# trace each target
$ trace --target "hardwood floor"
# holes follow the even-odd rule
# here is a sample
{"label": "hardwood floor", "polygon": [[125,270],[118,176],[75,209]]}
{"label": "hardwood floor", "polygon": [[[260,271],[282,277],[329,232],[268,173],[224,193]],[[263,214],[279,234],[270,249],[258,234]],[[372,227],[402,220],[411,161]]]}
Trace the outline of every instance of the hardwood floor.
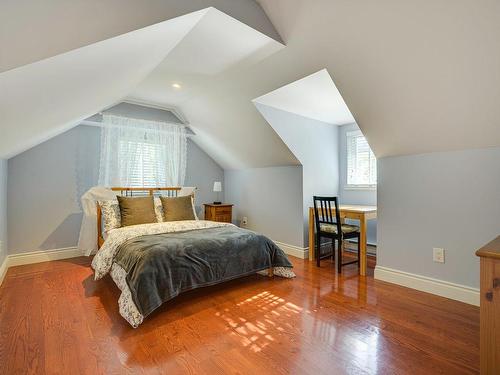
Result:
{"label": "hardwood floor", "polygon": [[0,291],[0,374],[122,374],[126,373],[177,374],[461,374],[479,373],[479,308],[357,275],[355,265],[345,267],[341,278],[336,275],[332,263],[326,259],[319,270],[312,262],[292,258],[297,279],[268,278],[256,275],[217,286],[189,292],[168,303],[154,313],[137,329],[133,329],[119,316],[117,303],[119,292],[109,277],[97,282],[93,281],[88,258],[76,258],[65,260],[10,268]]}

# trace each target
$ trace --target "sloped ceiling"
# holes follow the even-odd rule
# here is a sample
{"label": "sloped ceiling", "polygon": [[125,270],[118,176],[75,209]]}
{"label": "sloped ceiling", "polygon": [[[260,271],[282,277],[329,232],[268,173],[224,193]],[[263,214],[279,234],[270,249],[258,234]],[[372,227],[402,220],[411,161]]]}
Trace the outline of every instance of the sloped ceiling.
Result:
{"label": "sloped ceiling", "polygon": [[[495,0],[418,1],[406,0],[358,1],[324,0],[258,0],[288,47],[276,61],[274,73],[282,85],[291,81],[290,75],[315,71],[325,67],[331,73],[339,90],[377,157],[495,146],[500,146],[500,43],[500,2]],[[294,67],[287,69],[289,63]]]}
{"label": "sloped ceiling", "polygon": [[53,0],[49,1],[29,0],[6,0],[0,2],[0,72],[31,63],[139,29],[199,10],[214,7],[266,35],[279,41],[280,37],[257,3],[252,0],[98,0]]}
{"label": "sloped ceiling", "polygon": [[252,101],[258,103],[275,108],[280,110],[334,125],[343,125],[356,122],[326,69],[323,69],[319,71],[301,79],[279,88]]}
{"label": "sloped ceiling", "polygon": [[[279,37],[258,4],[252,1],[215,1],[235,14],[243,14],[242,18],[247,20],[264,32],[258,31],[214,8],[209,8],[169,20],[39,61],[0,73],[0,107],[2,136],[0,140],[0,158],[8,158],[69,128],[104,108],[114,105],[132,92],[134,87],[141,81],[169,55],[162,66],[167,72],[171,69],[196,79],[193,92],[200,93],[200,88],[209,94],[213,87],[199,85],[222,73],[253,64],[285,46],[268,35]],[[240,133],[228,140],[220,137],[227,133],[223,128],[228,124],[223,115],[226,105],[222,103],[215,103],[219,105],[196,109],[210,111],[201,123],[216,123],[215,130],[200,128],[195,140],[210,153],[225,168],[235,168],[248,166],[283,165],[298,164],[298,162],[271,128],[262,120],[250,131],[257,142],[269,150],[260,155]],[[179,101],[177,97],[160,97],[161,105],[171,106]],[[120,18],[96,28],[110,31],[103,27],[124,21]],[[236,129],[248,124],[249,120],[235,122]],[[73,40],[74,35],[70,32],[67,39],[78,45],[79,40]],[[160,94],[169,90],[171,84],[159,88]],[[180,91],[175,94],[182,96],[187,91]],[[189,121],[196,120],[194,116],[187,116]],[[123,2],[122,7],[135,3]],[[199,27],[192,27],[203,19]],[[196,130],[196,121],[190,126]],[[180,46],[172,51],[175,44]]]}
{"label": "sloped ceiling", "polygon": [[[168,103],[179,108],[196,134],[192,139],[223,167],[227,169],[281,165],[295,165],[299,163],[280,138],[256,110],[251,101],[259,83],[259,79],[249,89],[242,85],[241,75],[262,61],[285,47],[280,43],[217,10],[212,8],[152,73],[129,94],[129,99],[149,103]],[[181,89],[172,87],[173,83],[181,84]]]}
{"label": "sloped ceiling", "polygon": [[[259,0],[260,4],[287,46],[274,51],[272,42],[265,44],[263,56],[255,49],[251,57],[240,51],[218,61],[211,59],[208,65],[188,63],[193,73],[177,71],[184,83],[176,98],[168,89],[174,76],[159,65],[157,69],[140,69],[146,78],[137,88],[121,87],[122,94],[165,104],[177,103],[197,134],[196,141],[226,168],[237,168],[297,164],[298,162],[254,107],[252,100],[325,68],[335,79],[335,84],[378,157],[460,149],[500,146],[499,106],[500,90],[500,50],[497,37],[500,33],[500,2],[493,0],[471,1],[467,0],[419,2],[409,0],[355,1],[333,0]],[[211,1],[150,0],[142,2],[131,0],[86,0],[42,2],[25,0],[2,2],[0,14],[0,71],[9,69],[168,19],[200,8],[201,3],[211,5],[274,40],[279,39],[261,9],[252,1],[237,0]],[[44,103],[45,97],[25,83],[29,96]],[[79,87],[62,87],[68,98],[78,97]],[[177,52],[178,62],[187,59],[179,44]],[[49,113],[26,108],[40,116],[53,116]],[[26,124],[24,120],[13,124],[21,131]],[[63,125],[49,117],[53,129]],[[48,134],[47,129],[32,128],[33,132]],[[200,62],[211,53],[207,52],[195,58]],[[8,123],[1,119],[2,137]],[[168,57],[161,63],[174,64]],[[40,74],[32,74],[35,83]],[[77,99],[73,108],[81,107]],[[81,116],[90,115],[79,109]],[[223,43],[231,44],[228,36]]]}
{"label": "sloped ceiling", "polygon": [[87,117],[116,102],[129,92],[151,72],[165,57],[172,48],[184,37],[207,11],[202,10],[94,44],[47,59],[4,72],[0,74],[0,124],[1,128],[0,147],[0,158],[8,158],[68,129]]}

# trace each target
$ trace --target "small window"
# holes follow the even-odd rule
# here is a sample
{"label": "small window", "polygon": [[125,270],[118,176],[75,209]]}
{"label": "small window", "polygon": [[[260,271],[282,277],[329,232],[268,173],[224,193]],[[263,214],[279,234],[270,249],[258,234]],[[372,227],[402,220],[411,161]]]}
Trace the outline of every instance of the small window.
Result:
{"label": "small window", "polygon": [[126,181],[127,187],[146,187],[169,186],[167,175],[168,166],[169,162],[167,153],[163,152],[161,144],[145,141],[139,142],[135,140],[120,140],[119,145],[119,173],[121,181]]}
{"label": "small window", "polygon": [[109,114],[103,114],[103,125],[101,139],[101,147],[99,177],[99,186],[142,187],[182,186],[185,178],[187,154],[187,146],[186,129],[184,125],[174,124],[122,117]]}
{"label": "small window", "polygon": [[347,188],[366,188],[368,189],[375,188],[377,183],[377,164],[376,159],[365,138],[360,131],[347,132]]}

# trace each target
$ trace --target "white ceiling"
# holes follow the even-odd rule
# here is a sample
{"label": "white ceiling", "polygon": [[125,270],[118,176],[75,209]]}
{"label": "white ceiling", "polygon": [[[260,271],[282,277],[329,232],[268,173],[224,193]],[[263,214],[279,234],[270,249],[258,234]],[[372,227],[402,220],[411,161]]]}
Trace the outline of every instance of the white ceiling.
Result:
{"label": "white ceiling", "polygon": [[[138,85],[128,96],[150,102],[161,103],[168,103],[169,105],[180,106],[187,100],[193,99],[201,89],[228,70],[249,66],[265,58],[283,48],[282,44],[218,10],[214,8],[210,8],[198,23],[168,55],[145,80]],[[173,83],[181,85],[181,89],[172,87]]]}
{"label": "white ceiling", "polygon": [[253,0],[105,0],[52,0],[48,1],[32,0],[12,1],[0,1],[0,72],[31,63],[136,30],[199,10],[214,7],[264,34],[281,42],[280,37],[259,5]]}
{"label": "white ceiling", "polygon": [[[192,139],[225,169],[232,169],[278,165],[292,165],[300,164],[281,139],[260,115],[251,102],[254,91],[247,92],[241,85],[241,74],[285,47],[282,44],[212,7],[203,18],[150,75],[129,94],[129,98],[143,102],[167,104],[177,106],[196,134]],[[181,83],[182,89],[176,89],[172,87],[172,83]]]}
{"label": "white ceiling", "polygon": [[254,102],[273,107],[281,110],[335,125],[343,125],[356,122],[353,117],[331,77],[325,68],[315,73],[277,89],[269,93],[254,99]]}
{"label": "white ceiling", "polygon": [[403,1],[277,0],[258,0],[287,46],[281,57],[276,57],[274,73],[266,73],[280,76],[276,80],[285,84],[291,81],[284,71],[289,64],[295,74],[308,73],[324,68],[333,76],[337,87],[377,157],[500,146],[500,69],[500,50],[499,46],[500,24],[500,2],[496,0],[471,1],[467,0]]}
{"label": "white ceiling", "polygon": [[208,10],[202,10],[94,44],[47,59],[4,72],[0,74],[0,111],[1,117],[0,158],[8,158],[64,131],[74,126],[83,119],[120,100],[150,73],[201,18]]}
{"label": "white ceiling", "polygon": [[[263,0],[259,2],[286,44],[286,49],[272,38],[268,19],[252,0],[210,0],[239,21],[225,19],[215,10],[207,13],[172,53],[170,60],[163,57],[176,43],[169,33],[153,32],[147,37],[139,27],[175,16],[199,5],[195,0],[168,0],[140,3],[130,0],[102,2],[97,0],[74,0],[76,11],[64,18],[56,2],[39,6],[36,0],[9,3],[9,12],[0,11],[0,40],[2,47],[0,71],[57,51],[73,51],[0,74],[0,155],[10,155],[69,126],[72,120],[89,116],[127,95],[166,106],[176,104],[182,111],[196,133],[195,141],[207,151],[225,168],[261,167],[299,163],[253,105],[252,100],[326,68],[334,78],[336,86],[378,157],[483,147],[500,146],[500,105],[500,50],[497,37],[500,33],[500,2],[493,0],[474,2],[468,0],[420,2],[411,1]],[[107,37],[120,34],[135,41],[112,46]],[[241,21],[261,31],[270,40],[249,32]],[[182,82],[182,90],[171,91],[173,80]],[[100,40],[104,42],[87,46],[83,53],[73,49]],[[136,29],[143,38],[122,33]],[[121,17],[111,17],[119,8]],[[20,37],[2,39],[1,35]],[[224,29],[217,23],[223,19]]]}

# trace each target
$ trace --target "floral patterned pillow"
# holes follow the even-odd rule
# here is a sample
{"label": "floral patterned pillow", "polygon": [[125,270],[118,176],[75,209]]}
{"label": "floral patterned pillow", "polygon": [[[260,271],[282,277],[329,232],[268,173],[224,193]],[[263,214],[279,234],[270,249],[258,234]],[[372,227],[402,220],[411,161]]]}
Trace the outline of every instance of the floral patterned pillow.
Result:
{"label": "floral patterned pillow", "polygon": [[107,232],[113,229],[120,228],[121,226],[121,216],[118,201],[116,200],[108,200],[106,201],[99,201],[98,203],[101,208],[103,222],[104,232]]}
{"label": "floral patterned pillow", "polygon": [[154,206],[156,217],[158,222],[162,222],[164,221],[163,208],[161,201],[159,197],[155,197],[154,200]]}

